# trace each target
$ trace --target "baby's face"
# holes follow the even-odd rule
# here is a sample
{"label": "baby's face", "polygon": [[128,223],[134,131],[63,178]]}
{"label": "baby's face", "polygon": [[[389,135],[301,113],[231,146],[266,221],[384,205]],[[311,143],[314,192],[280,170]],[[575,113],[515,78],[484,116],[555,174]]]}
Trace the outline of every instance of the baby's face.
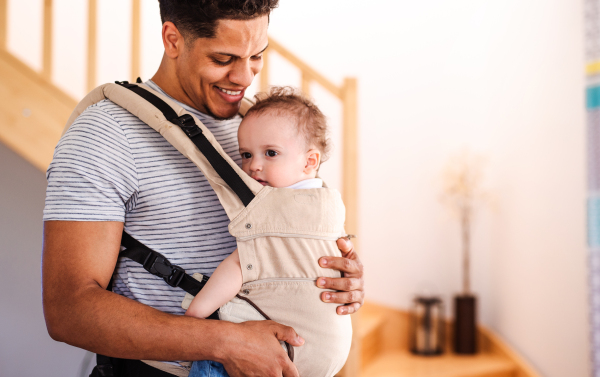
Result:
{"label": "baby's face", "polygon": [[238,135],[239,149],[242,159],[242,169],[253,178],[263,185],[275,187],[286,187],[302,180],[315,177],[317,169],[311,169],[309,159],[310,152],[307,147],[303,136],[298,134],[296,126],[290,116],[271,114],[268,112],[259,114],[254,113],[244,118],[239,128]]}

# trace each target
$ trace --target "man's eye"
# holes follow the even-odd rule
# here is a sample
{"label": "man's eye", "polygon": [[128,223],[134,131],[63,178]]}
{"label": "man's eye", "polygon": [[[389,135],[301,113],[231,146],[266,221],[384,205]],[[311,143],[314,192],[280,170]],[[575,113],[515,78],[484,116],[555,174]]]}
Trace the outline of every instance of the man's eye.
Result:
{"label": "man's eye", "polygon": [[226,61],[219,60],[219,59],[214,58],[212,59],[215,64],[222,66],[226,66],[228,65],[232,62],[233,58],[230,59]]}
{"label": "man's eye", "polygon": [[261,60],[262,59],[262,55],[257,55],[259,56],[252,56],[251,59],[257,61]]}
{"label": "man's eye", "polygon": [[241,157],[244,159],[248,159],[251,158],[251,154],[247,152],[243,152],[245,153],[241,153]]}
{"label": "man's eye", "polygon": [[270,157],[275,157],[278,153],[276,151],[272,150],[267,150],[266,155]]}

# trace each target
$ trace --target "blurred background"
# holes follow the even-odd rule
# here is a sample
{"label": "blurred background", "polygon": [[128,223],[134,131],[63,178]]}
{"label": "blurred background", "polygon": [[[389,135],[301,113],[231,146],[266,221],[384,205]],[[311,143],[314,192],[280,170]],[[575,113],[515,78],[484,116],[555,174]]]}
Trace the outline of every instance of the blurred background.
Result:
{"label": "blurred background", "polygon": [[[303,81],[303,70],[275,49],[269,56],[269,84],[284,84],[307,88],[330,120],[335,149],[333,158],[322,167],[325,181],[342,191],[354,215],[352,226],[365,270],[367,301],[364,318],[355,318],[359,328],[349,376],[592,376],[592,295],[586,231],[587,166],[586,157],[586,18],[598,8],[597,1],[545,0],[516,1],[434,0],[427,1],[283,0],[270,18],[269,35],[278,45],[342,90],[350,78],[356,78],[356,106],[349,108],[315,79]],[[117,80],[150,79],[162,58],[161,24],[156,0],[0,0],[1,32],[0,58],[0,285],[0,376],[83,376],[91,356],[84,351],[52,341],[45,330],[41,302],[39,273],[42,237],[42,213],[45,195],[45,169],[66,118],[62,115],[96,85]],[[452,298],[462,290],[461,226],[444,201],[447,166],[465,151],[481,162],[481,197],[471,214],[471,291],[478,297],[477,319],[483,330],[479,351],[489,359],[452,359],[449,350],[440,358],[416,358],[407,354],[407,319],[415,295],[436,295],[444,301],[446,317],[453,318]],[[247,94],[257,92],[267,81],[259,76]],[[343,139],[348,123],[356,133],[356,141]],[[13,71],[39,83],[30,89]],[[90,40],[90,22],[95,23],[96,39]],[[132,31],[139,13],[139,35]],[[132,45],[139,46],[139,55],[132,53]],[[414,364],[412,372],[401,369]]]}

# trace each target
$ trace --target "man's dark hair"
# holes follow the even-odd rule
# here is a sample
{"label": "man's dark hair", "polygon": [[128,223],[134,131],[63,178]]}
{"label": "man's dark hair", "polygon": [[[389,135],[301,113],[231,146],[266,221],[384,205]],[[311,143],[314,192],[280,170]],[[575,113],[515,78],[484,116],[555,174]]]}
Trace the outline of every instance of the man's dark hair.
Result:
{"label": "man's dark hair", "polygon": [[198,38],[214,38],[216,33],[217,21],[223,19],[246,20],[251,19],[265,15],[269,15],[272,10],[278,6],[279,0],[159,0],[161,18],[163,23],[170,21],[177,27],[184,37],[191,37],[186,42],[195,40]]}

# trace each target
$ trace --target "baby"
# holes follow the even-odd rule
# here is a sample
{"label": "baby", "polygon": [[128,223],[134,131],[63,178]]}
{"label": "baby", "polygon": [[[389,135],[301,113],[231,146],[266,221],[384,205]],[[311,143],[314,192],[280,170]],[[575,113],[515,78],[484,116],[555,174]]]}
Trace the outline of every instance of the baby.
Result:
{"label": "baby", "polygon": [[[238,139],[243,171],[263,185],[279,188],[306,189],[323,187],[323,181],[316,177],[320,164],[325,161],[330,148],[325,117],[319,109],[310,101],[287,87],[274,87],[268,95],[256,96],[257,103],[249,109],[238,130]],[[195,296],[185,315],[201,318],[206,318],[237,295],[243,283],[238,249],[224,260],[214,272],[203,289]],[[190,377],[227,375],[221,365],[214,362],[202,361],[194,363]]]}

